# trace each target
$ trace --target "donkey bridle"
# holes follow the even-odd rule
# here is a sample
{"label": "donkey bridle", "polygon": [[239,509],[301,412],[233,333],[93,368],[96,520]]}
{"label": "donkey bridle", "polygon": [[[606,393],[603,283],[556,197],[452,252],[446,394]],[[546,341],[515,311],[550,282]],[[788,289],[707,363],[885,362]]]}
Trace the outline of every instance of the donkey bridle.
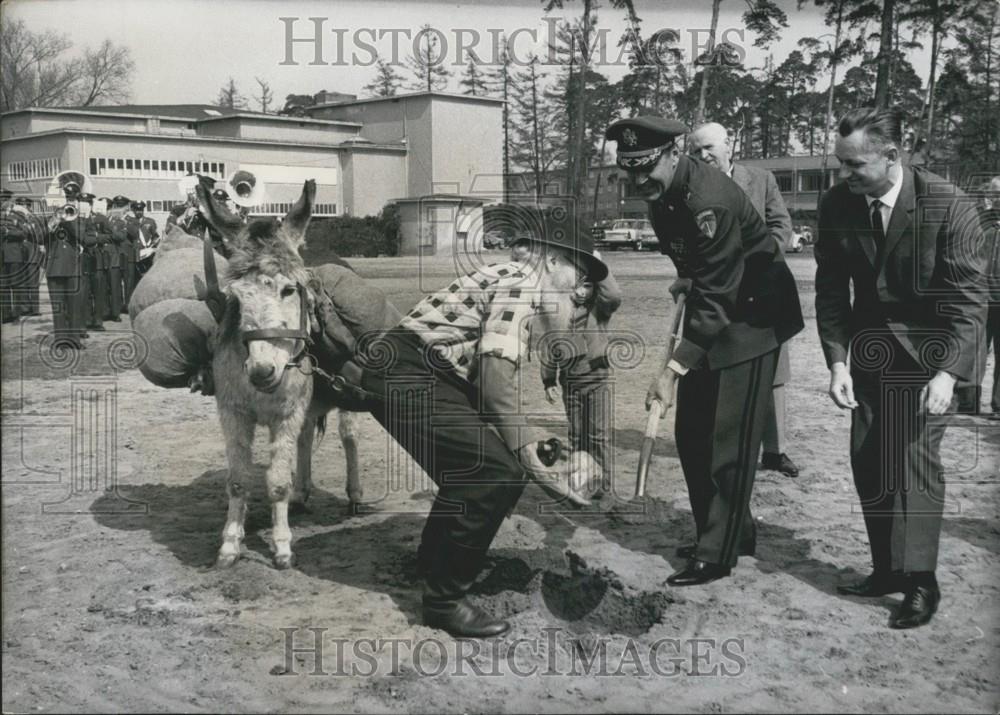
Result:
{"label": "donkey bridle", "polygon": [[[288,339],[302,341],[301,347],[286,364],[285,369],[301,366],[301,360],[313,343],[309,330],[307,288],[300,283],[296,283],[296,288],[300,298],[300,323],[298,329],[275,328],[241,331],[241,339],[245,346],[256,340]],[[222,323],[226,299],[219,286],[213,248],[210,237],[203,238],[206,285],[206,303],[217,323]]]}

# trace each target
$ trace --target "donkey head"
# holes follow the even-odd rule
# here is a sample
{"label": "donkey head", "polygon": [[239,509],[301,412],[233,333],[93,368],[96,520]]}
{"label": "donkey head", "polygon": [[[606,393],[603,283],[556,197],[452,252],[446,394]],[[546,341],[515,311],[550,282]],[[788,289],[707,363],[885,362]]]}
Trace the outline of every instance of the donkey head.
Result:
{"label": "donkey head", "polygon": [[307,180],[301,196],[281,223],[271,219],[259,219],[245,225],[199,187],[203,215],[222,235],[232,249],[228,270],[230,281],[227,287],[227,304],[221,327],[221,341],[245,351],[244,369],[254,387],[264,392],[274,392],[281,384],[286,370],[305,349],[314,326],[313,310],[315,299],[308,287],[309,276],[298,250],[304,242],[315,193],[315,182]]}

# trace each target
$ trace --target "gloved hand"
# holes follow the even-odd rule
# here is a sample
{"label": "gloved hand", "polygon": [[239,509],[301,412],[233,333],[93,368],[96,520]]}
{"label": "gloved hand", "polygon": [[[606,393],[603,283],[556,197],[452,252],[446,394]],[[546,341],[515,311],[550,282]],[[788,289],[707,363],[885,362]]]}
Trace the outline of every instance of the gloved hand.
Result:
{"label": "gloved hand", "polygon": [[691,279],[683,278],[679,278],[670,286],[669,291],[676,304],[680,294],[689,294],[693,284]]}

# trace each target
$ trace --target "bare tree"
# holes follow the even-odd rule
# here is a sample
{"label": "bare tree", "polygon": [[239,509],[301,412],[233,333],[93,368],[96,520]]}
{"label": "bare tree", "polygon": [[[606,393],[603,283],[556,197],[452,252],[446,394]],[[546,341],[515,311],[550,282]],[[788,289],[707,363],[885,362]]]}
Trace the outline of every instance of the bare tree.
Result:
{"label": "bare tree", "polygon": [[35,33],[21,20],[9,21],[5,19],[0,28],[0,111],[11,111],[27,107],[84,106],[125,101],[128,97],[134,66],[129,50],[106,40],[95,50],[86,50],[82,58],[72,59],[64,56],[73,46],[67,36],[50,31]]}
{"label": "bare tree", "polygon": [[273,93],[268,82],[257,77],[255,77],[255,81],[257,82],[260,89],[260,95],[254,98],[256,102],[260,105],[262,113],[268,113],[268,109],[273,101],[274,97]]}
{"label": "bare tree", "polygon": [[226,84],[222,86],[216,99],[215,104],[222,107],[226,107],[234,109],[247,109],[247,100],[239,91],[234,79],[230,76]]}
{"label": "bare tree", "polygon": [[115,45],[108,38],[95,50],[87,50],[80,65],[80,73],[77,83],[78,87],[77,96],[73,104],[84,107],[101,104],[122,103],[130,96],[130,82],[135,66],[128,48]]}
{"label": "bare tree", "polygon": [[459,81],[461,87],[464,94],[475,96],[484,96],[488,94],[488,87],[486,78],[484,74],[473,59],[470,59]]}

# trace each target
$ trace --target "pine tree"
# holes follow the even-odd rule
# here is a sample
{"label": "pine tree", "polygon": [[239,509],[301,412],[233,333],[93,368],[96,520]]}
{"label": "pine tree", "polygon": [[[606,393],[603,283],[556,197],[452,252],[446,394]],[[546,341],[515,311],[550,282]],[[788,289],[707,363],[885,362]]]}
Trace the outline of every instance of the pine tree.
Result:
{"label": "pine tree", "polygon": [[408,88],[420,91],[439,91],[447,88],[451,73],[445,66],[445,56],[436,32],[429,24],[424,24],[417,36],[419,43],[419,48],[417,54],[409,56],[407,62],[416,79]]}
{"label": "pine tree", "polygon": [[402,77],[396,72],[390,64],[380,57],[376,63],[376,74],[373,81],[363,87],[363,91],[371,96],[382,97],[388,97],[395,96],[399,88],[401,88],[403,81]]}
{"label": "pine tree", "polygon": [[459,82],[464,94],[475,96],[485,96],[488,92],[487,80],[484,73],[480,70],[474,60],[470,59]]}

